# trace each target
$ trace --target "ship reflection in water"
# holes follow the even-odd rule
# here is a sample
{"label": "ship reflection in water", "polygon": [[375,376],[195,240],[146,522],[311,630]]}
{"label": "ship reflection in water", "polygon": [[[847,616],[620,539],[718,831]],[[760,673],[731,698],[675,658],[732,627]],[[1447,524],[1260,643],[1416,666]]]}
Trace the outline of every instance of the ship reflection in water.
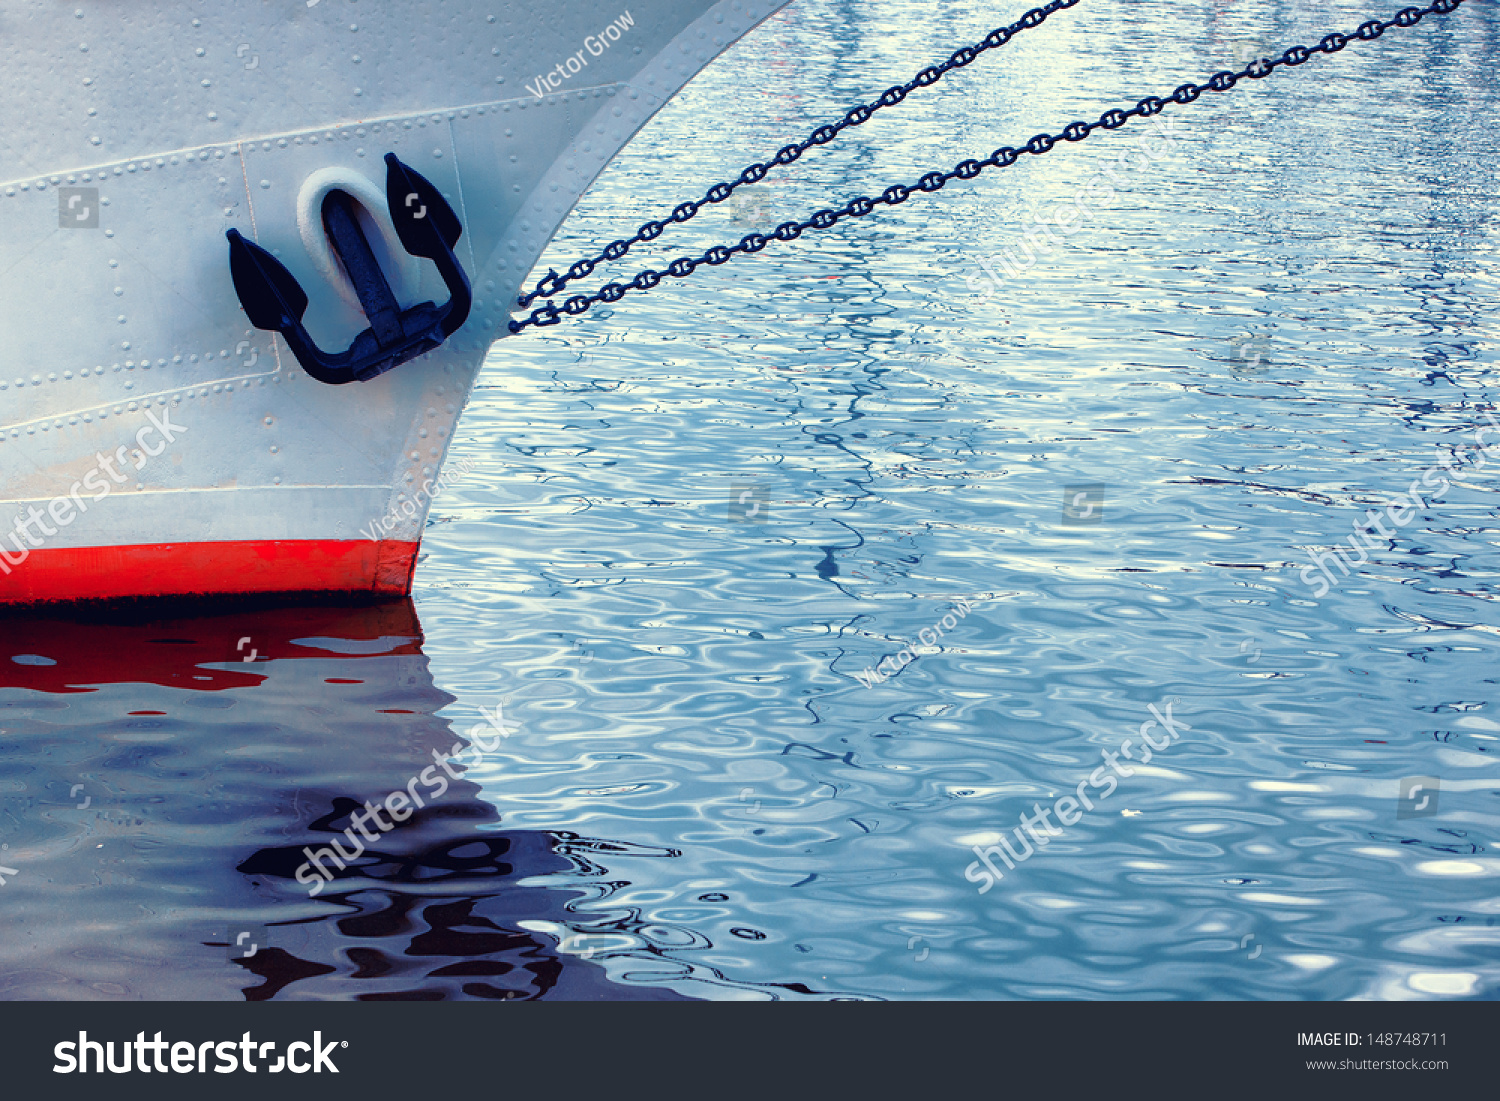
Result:
{"label": "ship reflection in water", "polygon": [[433,684],[410,600],[372,608],[306,607],[157,620],[102,614],[9,621],[0,669],[0,894],[7,934],[0,942],[0,999],[395,999],[676,998],[664,985],[612,982],[589,950],[559,951],[567,922],[580,891],[535,885],[547,874],[600,874],[589,853],[675,854],[556,832],[508,831],[457,762],[440,797],[429,784],[402,823],[383,816],[345,869],[324,860],[333,878],[314,896],[295,878],[307,855],[346,839],[352,813],[386,800],[463,741],[437,712],[455,699]]}

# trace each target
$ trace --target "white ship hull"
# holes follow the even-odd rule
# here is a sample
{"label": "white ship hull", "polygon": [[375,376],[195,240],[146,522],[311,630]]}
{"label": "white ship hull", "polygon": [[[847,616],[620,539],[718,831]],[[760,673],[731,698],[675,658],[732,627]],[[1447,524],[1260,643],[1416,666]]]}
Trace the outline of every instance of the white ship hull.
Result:
{"label": "white ship hull", "polygon": [[[0,36],[9,46],[0,77],[11,119],[0,142],[0,604],[150,596],[309,591],[407,593],[434,481],[486,351],[502,336],[533,263],[588,185],[640,126],[701,68],[785,1],[621,0],[618,11],[584,3],[274,3],[213,8],[169,2],[127,16],[31,0],[0,0]],[[282,337],[250,325],[230,277],[225,234],[231,228],[275,254],[308,294],[307,329],[323,348],[344,348],[368,323],[317,214],[323,197],[337,187],[364,205],[372,242],[401,307],[447,297],[435,265],[404,253],[385,212],[385,154],[394,153],[442,191],[463,226],[454,252],[474,287],[473,311],[445,345],[366,382],[327,386],[306,374]]]}

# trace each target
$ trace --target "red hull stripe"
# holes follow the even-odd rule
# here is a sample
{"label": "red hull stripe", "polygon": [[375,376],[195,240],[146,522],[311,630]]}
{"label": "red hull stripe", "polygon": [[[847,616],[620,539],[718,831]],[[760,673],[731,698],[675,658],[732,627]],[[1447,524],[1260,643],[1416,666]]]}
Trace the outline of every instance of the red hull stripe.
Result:
{"label": "red hull stripe", "polygon": [[21,562],[0,564],[0,605],[163,596],[204,596],[260,593],[339,592],[402,596],[409,593],[419,542],[353,540],[237,541],[32,550]]}

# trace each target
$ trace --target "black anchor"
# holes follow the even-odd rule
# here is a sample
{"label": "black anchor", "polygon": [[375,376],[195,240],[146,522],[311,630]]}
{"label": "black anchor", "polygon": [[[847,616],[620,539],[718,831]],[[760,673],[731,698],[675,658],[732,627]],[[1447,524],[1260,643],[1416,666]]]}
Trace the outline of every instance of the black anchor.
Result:
{"label": "black anchor", "polygon": [[409,254],[434,261],[449,291],[451,299],[441,308],[428,301],[402,311],[355,215],[354,199],[341,189],[328,192],[322,207],[323,223],[371,325],[343,353],[327,354],[316,345],[301,321],[309,300],[292,273],[265,249],[243,237],[236,229],[228,229],[231,275],[243,309],[255,328],[280,332],[307,373],[320,382],[335,384],[369,380],[439,346],[466,321],[473,301],[469,281],[452,250],[463,230],[451,207],[431,183],[392,154],[387,154],[387,205],[400,242]]}

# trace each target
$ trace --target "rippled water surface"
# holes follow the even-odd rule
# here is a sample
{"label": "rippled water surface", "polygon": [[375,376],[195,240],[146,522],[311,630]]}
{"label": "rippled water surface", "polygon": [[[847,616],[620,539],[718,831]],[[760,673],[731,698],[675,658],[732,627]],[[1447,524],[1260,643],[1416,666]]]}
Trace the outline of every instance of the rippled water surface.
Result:
{"label": "rippled water surface", "polygon": [[[63,617],[8,619],[0,683],[1,867],[0,998],[1452,998],[1500,993],[1500,733],[1495,468],[1474,437],[1491,420],[1500,304],[1494,6],[1476,5],[1166,114],[1169,131],[1138,123],[714,269],[495,347],[449,458],[475,464],[435,504],[411,603],[241,611],[153,621]],[[628,258],[625,274],[960,161],[1396,9],[1391,5],[1085,1]],[[811,0],[774,17],[696,80],[597,182],[542,263],[560,268],[1024,10],[915,0],[869,6]],[[465,756],[443,795],[376,840],[314,898],[295,878],[304,854],[450,751],[499,703],[510,733]],[[987,886],[976,856],[1030,815],[1081,788],[1094,807]],[[1420,505],[1399,513],[1330,587],[1308,564],[1418,480]],[[1022,270],[1001,270],[1025,223],[1092,183],[1091,206]],[[1180,736],[1143,764],[1139,728],[1170,700]],[[1130,739],[1107,791],[1097,770]]]}

